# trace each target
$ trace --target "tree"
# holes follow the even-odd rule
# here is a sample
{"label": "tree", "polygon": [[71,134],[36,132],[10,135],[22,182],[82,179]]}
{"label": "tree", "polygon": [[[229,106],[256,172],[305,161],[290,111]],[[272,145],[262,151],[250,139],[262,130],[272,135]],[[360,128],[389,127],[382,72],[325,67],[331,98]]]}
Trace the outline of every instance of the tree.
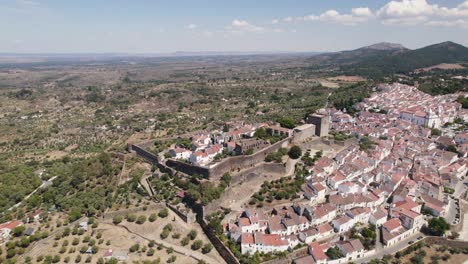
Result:
{"label": "tree", "polygon": [[134,252],[138,251],[140,249],[140,245],[137,243],[135,244],[130,247],[129,251],[133,253]]}
{"label": "tree", "polygon": [[161,231],[160,238],[162,239],[166,239],[169,235],[170,231],[166,229],[164,229],[162,233]]}
{"label": "tree", "polygon": [[302,153],[302,151],[300,147],[295,145],[293,146],[292,146],[288,153],[289,157],[293,159],[297,159],[301,157]]}
{"label": "tree", "polygon": [[431,136],[440,136],[441,134],[441,130],[440,130],[436,128],[432,128],[431,131]]}
{"label": "tree", "polygon": [[16,254],[16,250],[13,248],[7,250],[7,255],[6,255],[9,259],[14,257]]}
{"label": "tree", "polygon": [[189,237],[185,237],[185,238],[181,240],[181,245],[183,246],[187,246],[190,242],[190,241]]}
{"label": "tree", "polygon": [[342,257],[339,251],[336,247],[331,247],[333,248],[329,248],[326,252],[326,255],[331,259],[333,260],[338,259]]}
{"label": "tree", "polygon": [[115,215],[113,218],[113,222],[114,224],[118,224],[122,222],[122,216],[118,215]]}
{"label": "tree", "polygon": [[16,237],[20,237],[22,234],[23,236],[23,234],[25,230],[25,226],[23,225],[19,226],[18,226],[13,229],[13,235]]}
{"label": "tree", "polygon": [[158,216],[162,218],[166,218],[167,217],[169,213],[167,208],[163,208],[163,209],[159,211]]}
{"label": "tree", "polygon": [[202,253],[204,254],[208,254],[212,249],[214,247],[210,244],[208,243],[204,245],[202,249]]}
{"label": "tree", "polygon": [[152,213],[148,219],[151,223],[152,222],[156,221],[157,217],[158,216],[154,213]]}
{"label": "tree", "polygon": [[192,229],[187,236],[190,240],[194,240],[197,236],[197,231],[194,229]]}
{"label": "tree", "polygon": [[141,224],[145,223],[146,219],[146,216],[142,215],[140,215],[136,221],[137,224]]}
{"label": "tree", "polygon": [[129,214],[126,216],[126,220],[129,222],[135,222],[137,217],[135,214]]}
{"label": "tree", "polygon": [[266,139],[268,136],[267,132],[265,128],[261,127],[262,128],[259,128],[255,131],[254,136],[255,137],[261,139]]}
{"label": "tree", "polygon": [[454,145],[450,145],[447,147],[447,151],[455,153],[459,153],[458,152],[455,146]]}
{"label": "tree", "polygon": [[278,122],[282,128],[283,127],[286,128],[291,129],[297,126],[296,125],[295,121],[292,118],[288,117],[284,117],[280,119],[279,118]]}
{"label": "tree", "polygon": [[431,234],[438,236],[440,236],[444,235],[445,231],[449,230],[450,229],[450,225],[447,223],[445,219],[441,217],[436,217],[438,218],[433,218],[428,221],[428,228]]}
{"label": "tree", "polygon": [[203,242],[200,240],[195,240],[191,246],[191,249],[196,251],[196,250],[200,249],[203,245]]}

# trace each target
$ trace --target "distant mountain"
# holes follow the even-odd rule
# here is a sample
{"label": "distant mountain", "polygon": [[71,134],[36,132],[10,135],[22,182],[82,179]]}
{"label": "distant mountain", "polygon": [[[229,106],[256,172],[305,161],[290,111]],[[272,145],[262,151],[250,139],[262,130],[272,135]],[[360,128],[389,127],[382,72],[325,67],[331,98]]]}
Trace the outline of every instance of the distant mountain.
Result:
{"label": "distant mountain", "polygon": [[383,42],[353,50],[321,54],[310,58],[309,62],[315,63],[326,64],[336,64],[340,65],[345,64],[351,64],[363,61],[365,59],[375,59],[379,58],[383,56],[395,54],[407,50],[405,47],[400,44]]}
{"label": "distant mountain", "polygon": [[[342,70],[349,74],[355,74],[370,77],[382,77],[388,75],[400,73],[407,73],[417,69],[431,66],[443,63],[459,63],[468,62],[468,48],[459,44],[452,42],[445,42],[413,50],[401,49],[396,52],[394,50],[390,52],[380,54],[379,56],[364,56],[349,65],[341,65]],[[369,48],[368,47],[363,49],[365,50]]]}
{"label": "distant mountain", "polygon": [[374,44],[369,46],[363,47],[357,50],[382,50],[391,51],[408,50],[403,45],[396,43],[382,42],[380,43]]}

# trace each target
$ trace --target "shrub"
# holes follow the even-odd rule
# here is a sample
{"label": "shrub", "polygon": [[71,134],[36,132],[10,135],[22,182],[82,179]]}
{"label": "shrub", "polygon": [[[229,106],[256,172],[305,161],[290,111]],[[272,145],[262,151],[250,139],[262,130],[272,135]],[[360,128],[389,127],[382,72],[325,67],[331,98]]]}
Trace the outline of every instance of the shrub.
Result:
{"label": "shrub", "polygon": [[147,256],[153,256],[155,252],[156,251],[152,248],[149,248],[149,249],[146,253]]}
{"label": "shrub", "polygon": [[200,249],[203,245],[203,242],[200,240],[195,240],[191,246],[191,249],[196,251],[196,250]]}
{"label": "shrub", "polygon": [[190,241],[189,237],[185,237],[185,238],[181,240],[181,245],[183,246],[187,246],[190,242]]}
{"label": "shrub", "polygon": [[137,224],[141,224],[145,223],[146,219],[146,216],[142,215],[140,215],[136,221]]}
{"label": "shrub", "polygon": [[160,233],[160,238],[162,239],[166,239],[169,235],[170,233],[171,232],[166,229],[165,228],[161,234]]}
{"label": "shrub", "polygon": [[113,218],[113,222],[114,224],[118,224],[122,222],[122,216],[118,215],[115,215]]}
{"label": "shrub", "polygon": [[164,226],[163,230],[173,231],[172,230],[173,228],[171,224],[168,224]]}
{"label": "shrub", "polygon": [[194,240],[197,236],[197,231],[194,229],[192,229],[189,233],[188,235],[187,235],[190,240]]}
{"label": "shrub", "polygon": [[135,244],[130,247],[129,251],[133,253],[134,252],[138,251],[140,249],[140,245],[137,243]]}
{"label": "shrub", "polygon": [[158,216],[162,218],[166,218],[167,217],[169,213],[167,208],[163,208],[165,209],[160,210],[158,214]]}
{"label": "shrub", "polygon": [[126,220],[129,222],[135,222],[137,217],[135,214],[129,214],[126,216]]}
{"label": "shrub", "polygon": [[156,221],[157,217],[158,216],[154,213],[152,213],[149,218],[148,220],[151,222],[152,222]]}
{"label": "shrub", "polygon": [[208,254],[212,249],[214,247],[210,244],[205,244],[202,249],[202,253],[204,254]]}
{"label": "shrub", "polygon": [[288,153],[289,157],[293,159],[297,159],[301,157],[302,153],[302,151],[300,147],[295,145],[293,146],[292,146]]}

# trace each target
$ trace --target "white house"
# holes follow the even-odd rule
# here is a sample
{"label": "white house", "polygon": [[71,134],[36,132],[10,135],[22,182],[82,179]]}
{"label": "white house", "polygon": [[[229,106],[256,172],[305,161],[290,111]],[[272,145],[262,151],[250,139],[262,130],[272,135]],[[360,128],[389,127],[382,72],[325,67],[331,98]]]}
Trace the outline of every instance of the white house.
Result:
{"label": "white house", "polygon": [[14,228],[24,225],[21,222],[17,221],[11,221],[1,224],[0,225],[0,238],[5,239],[7,239]]}
{"label": "white house", "polygon": [[206,153],[202,151],[194,151],[196,152],[192,152],[190,158],[190,162],[196,165],[203,165],[207,164],[210,160],[210,159]]}
{"label": "white house", "polygon": [[182,159],[186,160],[190,159],[191,153],[192,153],[190,150],[182,148],[177,148],[177,147],[175,148],[170,150],[169,153],[173,158],[178,159]]}
{"label": "white house", "polygon": [[333,219],[332,224],[336,232],[341,233],[346,232],[352,228],[356,222],[355,220],[350,217],[346,215],[343,215],[334,220]]}
{"label": "white house", "polygon": [[363,223],[363,224],[368,222],[370,217],[370,212],[371,212],[370,208],[364,207],[357,207],[355,208],[354,208],[345,212],[345,214],[351,218],[356,222],[354,223]]}
{"label": "white house", "polygon": [[389,214],[385,211],[379,208],[376,211],[370,215],[369,219],[369,223],[370,223],[378,227],[380,226],[387,221],[388,215]]}
{"label": "white house", "polygon": [[241,253],[244,254],[248,253],[252,254],[256,252],[268,253],[273,252],[279,252],[288,250],[289,246],[288,240],[280,236],[275,234],[251,233],[244,233],[241,237]]}
{"label": "white house", "polygon": [[347,261],[350,261],[364,256],[364,247],[360,241],[359,239],[352,239],[354,240],[339,241],[336,245],[341,254],[342,254]]}

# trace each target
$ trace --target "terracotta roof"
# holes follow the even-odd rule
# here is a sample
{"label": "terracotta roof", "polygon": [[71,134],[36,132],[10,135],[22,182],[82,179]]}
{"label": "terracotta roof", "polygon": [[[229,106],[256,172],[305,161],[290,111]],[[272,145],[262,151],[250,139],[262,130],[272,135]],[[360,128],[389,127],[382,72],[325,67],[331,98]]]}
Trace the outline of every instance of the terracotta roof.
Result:
{"label": "terracotta roof", "polygon": [[309,244],[309,247],[311,251],[312,255],[315,260],[316,261],[325,260],[328,258],[324,252],[324,247],[317,242],[316,241]]}
{"label": "terracotta roof", "polygon": [[396,218],[392,218],[394,219],[389,220],[382,225],[384,228],[391,232],[392,231],[398,229],[400,226],[401,228],[401,223],[400,219]]}
{"label": "terracotta roof", "polygon": [[253,234],[249,233],[243,233],[241,236],[241,244],[254,244],[254,238]]}
{"label": "terracotta roof", "polygon": [[251,225],[250,219],[245,217],[241,217],[243,218],[240,218],[238,222],[239,222],[239,225],[240,227],[249,226]]}
{"label": "terracotta roof", "polygon": [[0,225],[0,230],[3,229],[9,229],[11,230],[18,226],[22,225],[22,223],[18,221],[14,220],[16,221],[11,221]]}
{"label": "terracotta roof", "polygon": [[254,235],[255,239],[255,243],[260,244],[272,246],[283,246],[288,245],[288,242],[284,239],[282,239],[279,235],[273,234],[267,234],[259,233],[255,233]]}

